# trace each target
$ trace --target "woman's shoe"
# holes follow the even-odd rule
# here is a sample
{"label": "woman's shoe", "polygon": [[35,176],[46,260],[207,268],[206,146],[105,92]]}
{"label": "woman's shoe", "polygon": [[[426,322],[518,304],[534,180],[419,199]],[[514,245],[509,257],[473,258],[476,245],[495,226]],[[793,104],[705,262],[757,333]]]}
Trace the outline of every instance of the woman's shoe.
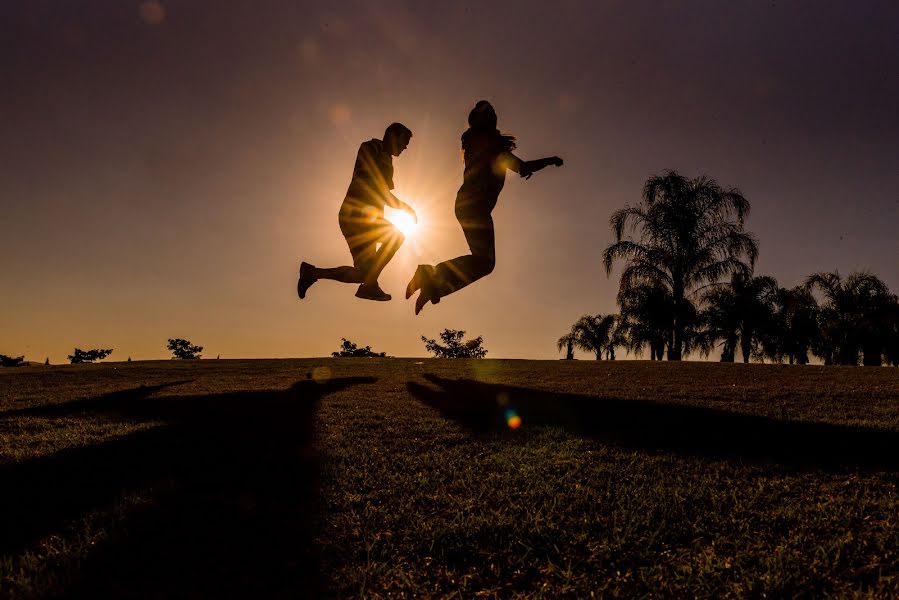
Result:
{"label": "woman's shoe", "polygon": [[415,271],[412,278],[407,285],[405,294],[405,298],[409,300],[414,293],[422,288],[423,281],[425,270],[428,265],[419,265]]}

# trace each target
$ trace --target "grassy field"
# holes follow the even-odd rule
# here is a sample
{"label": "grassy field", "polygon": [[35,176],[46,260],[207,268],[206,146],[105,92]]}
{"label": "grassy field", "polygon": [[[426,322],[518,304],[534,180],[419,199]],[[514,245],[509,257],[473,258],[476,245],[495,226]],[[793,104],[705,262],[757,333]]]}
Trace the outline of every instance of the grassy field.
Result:
{"label": "grassy field", "polygon": [[531,597],[670,597],[899,596],[899,369],[690,363],[376,359],[372,358],[123,363],[0,370],[0,597],[66,596],[91,598],[226,597]]}

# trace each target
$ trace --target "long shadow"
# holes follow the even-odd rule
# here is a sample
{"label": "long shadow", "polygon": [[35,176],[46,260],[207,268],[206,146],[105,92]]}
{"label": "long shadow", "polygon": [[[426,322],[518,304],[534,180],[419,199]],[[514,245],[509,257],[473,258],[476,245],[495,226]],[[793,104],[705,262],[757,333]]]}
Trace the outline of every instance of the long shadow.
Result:
{"label": "long shadow", "polygon": [[[362,377],[333,380],[322,384],[304,380],[286,390],[156,398],[147,398],[140,389],[68,404],[70,414],[106,414],[134,421],[154,420],[166,423],[119,439],[0,468],[5,493],[0,496],[0,554],[14,553],[90,510],[107,506],[129,490],[151,495],[153,500],[127,517],[123,532],[103,544],[83,567],[75,587],[66,593],[73,597],[201,597],[299,597],[316,595],[320,589],[317,558],[313,549],[319,469],[313,445],[315,411],[322,397],[350,386],[377,381]],[[29,411],[66,417],[64,405]]]}
{"label": "long shadow", "polygon": [[113,413],[123,411],[127,414],[131,409],[130,402],[145,398],[161,390],[191,382],[194,380],[180,380],[150,386],[142,385],[138,387],[121,390],[93,397],[57,403],[0,411],[0,420],[12,417],[30,416],[35,417],[63,417],[76,415],[80,413]]}
{"label": "long shadow", "polygon": [[703,456],[778,464],[794,468],[833,469],[899,470],[899,433],[862,427],[788,421],[707,408],[631,400],[601,398],[584,395],[545,392],[527,388],[490,384],[469,380],[453,380],[425,375],[438,389],[412,382],[406,384],[413,396],[476,433],[495,432],[506,428],[505,411],[511,406],[522,419],[522,427],[549,425],[561,427],[582,436],[598,438],[631,448],[652,451],[673,451]]}

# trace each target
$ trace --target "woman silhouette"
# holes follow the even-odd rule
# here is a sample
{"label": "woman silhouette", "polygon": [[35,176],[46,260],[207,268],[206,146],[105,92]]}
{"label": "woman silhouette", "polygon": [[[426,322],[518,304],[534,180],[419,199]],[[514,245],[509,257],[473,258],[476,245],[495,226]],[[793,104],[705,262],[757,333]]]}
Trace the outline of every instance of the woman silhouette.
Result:
{"label": "woman silhouette", "polygon": [[497,115],[491,104],[484,99],[477,103],[468,116],[469,129],[461,137],[464,162],[463,183],[458,192],[455,203],[455,213],[472,253],[435,265],[419,265],[406,289],[406,299],[410,298],[416,291],[422,290],[414,305],[416,316],[428,301],[437,304],[441,298],[468,285],[493,271],[495,264],[495,238],[491,213],[504,186],[506,171],[511,170],[526,178],[549,165],[561,166],[564,162],[558,157],[550,157],[532,161],[523,161],[511,153],[516,147],[514,137],[502,134],[497,128]]}

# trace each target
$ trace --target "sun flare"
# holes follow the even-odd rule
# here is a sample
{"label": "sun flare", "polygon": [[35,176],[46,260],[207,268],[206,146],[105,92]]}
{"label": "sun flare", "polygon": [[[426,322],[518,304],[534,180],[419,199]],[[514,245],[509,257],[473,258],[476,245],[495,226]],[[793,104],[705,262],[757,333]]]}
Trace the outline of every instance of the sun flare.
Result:
{"label": "sun flare", "polygon": [[407,239],[414,237],[416,231],[418,226],[412,216],[403,211],[395,210],[390,215],[386,216]]}

